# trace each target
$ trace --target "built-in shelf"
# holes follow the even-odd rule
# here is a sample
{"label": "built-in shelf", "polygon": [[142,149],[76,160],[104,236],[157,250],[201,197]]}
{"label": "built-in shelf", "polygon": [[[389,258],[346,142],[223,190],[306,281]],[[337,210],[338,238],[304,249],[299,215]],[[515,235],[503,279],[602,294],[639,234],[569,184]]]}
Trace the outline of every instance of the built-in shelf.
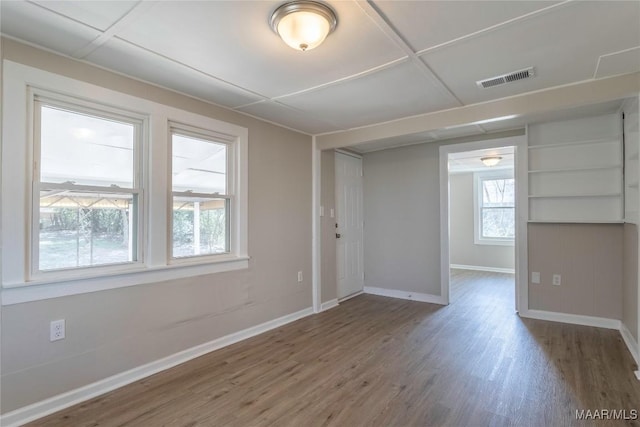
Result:
{"label": "built-in shelf", "polygon": [[581,145],[586,145],[608,143],[612,143],[619,142],[620,138],[620,135],[615,135],[610,138],[598,139],[579,141],[575,141],[556,143],[545,144],[535,145],[531,145],[527,148],[530,150],[545,149],[550,149]]}
{"label": "built-in shelf", "polygon": [[598,166],[590,167],[569,168],[559,169],[543,169],[529,170],[528,172],[529,174],[550,173],[555,173],[578,172],[586,172],[602,170],[609,170],[622,169],[623,166],[620,164],[615,165]]}
{"label": "built-in shelf", "polygon": [[612,197],[621,197],[622,193],[618,192],[616,193],[602,193],[580,194],[559,194],[533,195],[529,195],[528,198],[589,198]]}
{"label": "built-in shelf", "polygon": [[533,125],[529,126],[529,180],[528,184],[529,218],[531,223],[621,223],[625,214],[624,192],[629,190],[624,186],[623,173],[629,158],[624,159],[619,114],[608,114],[600,116]]}
{"label": "built-in shelf", "polygon": [[526,222],[533,224],[538,223],[547,224],[551,224],[555,223],[560,224],[574,223],[581,224],[621,224],[625,222],[624,220],[572,220],[560,219],[562,220],[554,219],[549,219],[545,220],[530,220]]}

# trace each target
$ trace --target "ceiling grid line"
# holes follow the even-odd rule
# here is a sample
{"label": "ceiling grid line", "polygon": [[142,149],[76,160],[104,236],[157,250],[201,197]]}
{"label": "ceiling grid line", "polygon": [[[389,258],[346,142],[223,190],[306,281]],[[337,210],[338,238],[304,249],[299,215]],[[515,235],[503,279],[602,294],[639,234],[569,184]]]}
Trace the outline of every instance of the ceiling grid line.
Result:
{"label": "ceiling grid line", "polygon": [[451,98],[461,106],[463,103],[415,52],[404,39],[400,33],[388,20],[381,11],[380,11],[368,0],[357,0],[356,3],[371,20],[377,25],[380,30],[403,50],[424,76],[434,84],[440,90],[442,94]]}
{"label": "ceiling grid line", "polygon": [[72,53],[72,57],[80,59],[83,59],[108,41],[117,34],[117,32],[129,25],[133,21],[152,8],[155,4],[154,2],[144,1],[140,1],[127,12],[102,33],[102,34],[85,46]]}
{"label": "ceiling grid line", "polygon": [[[224,84],[262,99],[258,102],[271,99],[266,96],[249,89],[240,86],[207,73],[199,69],[159,53],[116,36],[114,38],[124,43],[168,61],[198,73],[206,77]],[[233,109],[239,107],[226,107]]]}
{"label": "ceiling grid line", "polygon": [[525,20],[533,18],[559,8],[574,4],[576,0],[565,0],[563,1],[525,14],[490,26],[474,32],[447,41],[418,51],[415,53],[420,57],[426,54],[467,40],[472,39],[503,28],[516,23],[519,23]]}
{"label": "ceiling grid line", "polygon": [[298,95],[322,89],[353,80],[391,68],[396,65],[407,62],[408,57],[403,57],[375,67],[344,77],[325,83],[298,91],[276,96],[268,99],[273,100],[279,100],[284,98]]}

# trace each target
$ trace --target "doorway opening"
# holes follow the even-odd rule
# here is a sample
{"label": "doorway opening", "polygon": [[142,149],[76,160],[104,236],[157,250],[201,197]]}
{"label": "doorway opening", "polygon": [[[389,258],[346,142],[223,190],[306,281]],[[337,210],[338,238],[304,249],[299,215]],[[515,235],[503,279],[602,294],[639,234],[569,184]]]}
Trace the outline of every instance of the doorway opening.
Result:
{"label": "doorway opening", "polygon": [[454,303],[462,298],[472,298],[477,301],[483,301],[496,307],[514,307],[515,303],[515,231],[516,227],[515,214],[515,183],[514,168],[515,148],[510,146],[453,153],[448,154],[449,190],[449,205],[450,303]]}
{"label": "doorway opening", "polygon": [[518,251],[521,240],[526,234],[526,225],[517,215],[528,205],[522,202],[523,184],[518,176],[519,164],[526,164],[526,151],[518,156],[519,148],[525,148],[523,137],[508,138],[450,145],[441,147],[441,201],[442,293],[447,303],[472,299],[478,304],[485,304],[512,312],[521,306],[518,273],[522,268],[522,261],[517,254],[526,254],[526,249]]}

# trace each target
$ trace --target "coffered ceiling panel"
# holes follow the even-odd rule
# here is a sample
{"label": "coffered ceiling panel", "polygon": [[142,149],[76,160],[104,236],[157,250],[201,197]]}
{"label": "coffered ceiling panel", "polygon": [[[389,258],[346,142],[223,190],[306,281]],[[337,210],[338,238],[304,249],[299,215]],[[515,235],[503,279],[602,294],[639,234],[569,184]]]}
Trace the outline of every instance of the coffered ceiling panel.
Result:
{"label": "coffered ceiling panel", "polygon": [[99,36],[100,32],[89,27],[49,11],[32,3],[13,1],[1,1],[0,28],[4,34],[69,55],[86,45]]}
{"label": "coffered ceiling panel", "polygon": [[[318,48],[304,53],[290,48],[269,28],[269,15],[286,0],[214,1],[0,1],[0,29],[3,35],[86,61],[146,81],[307,133],[319,134],[354,128],[469,104],[477,103],[580,81],[633,72],[640,69],[640,1],[453,1],[323,0],[336,10],[339,22],[336,31]],[[536,117],[519,117],[508,121],[483,124],[482,128],[470,125],[404,136],[397,140],[373,142],[361,150],[381,149],[387,144],[407,144],[525,126]],[[535,77],[486,89],[477,88],[476,81],[531,67],[535,67]]]}
{"label": "coffered ceiling panel", "polygon": [[640,71],[640,46],[634,48],[602,56],[599,61],[595,77],[598,78]]}
{"label": "coffered ceiling panel", "polygon": [[[559,8],[553,13],[543,14],[500,29],[477,36],[446,47],[429,52],[421,57],[444,82],[465,104],[469,104],[593,78],[598,59],[601,55],[637,46],[640,42],[640,2],[576,2]],[[522,69],[534,65],[536,77],[486,89],[477,88],[476,81]]]}
{"label": "coffered ceiling panel", "polygon": [[32,2],[40,6],[100,30],[105,30],[115,23],[134,7],[139,2],[122,0],[116,1],[77,1],[40,0]]}
{"label": "coffered ceiling panel", "polygon": [[306,52],[296,51],[285,45],[271,29],[268,22],[271,14],[280,3],[271,1],[201,2],[182,1],[178,2],[159,2],[141,18],[118,34],[118,36],[153,51],[268,97],[278,96],[302,90],[370,69],[403,57],[403,52],[380,31],[354,2],[332,2],[339,17],[339,22],[335,32],[319,48]]}
{"label": "coffered ceiling panel", "polygon": [[375,1],[374,4],[416,52],[441,44],[544,8],[559,3],[547,1]]}
{"label": "coffered ceiling panel", "polygon": [[280,99],[282,103],[298,108],[314,116],[323,118],[344,128],[351,128],[452,107],[458,105],[454,99],[443,94],[410,62],[405,62],[361,77],[308,92],[298,94]]}
{"label": "coffered ceiling panel", "polygon": [[119,71],[134,77],[159,84],[198,98],[232,108],[261,100],[262,98],[197,71],[163,57],[158,57],[154,54],[116,38],[112,39],[90,54],[87,59],[92,62],[109,68],[116,61],[119,65]]}
{"label": "coffered ceiling panel", "polygon": [[274,101],[265,101],[243,107],[238,109],[239,111],[277,123],[311,134],[315,134],[323,132],[339,130],[340,128],[334,124],[324,121],[316,115],[311,114],[286,106]]}

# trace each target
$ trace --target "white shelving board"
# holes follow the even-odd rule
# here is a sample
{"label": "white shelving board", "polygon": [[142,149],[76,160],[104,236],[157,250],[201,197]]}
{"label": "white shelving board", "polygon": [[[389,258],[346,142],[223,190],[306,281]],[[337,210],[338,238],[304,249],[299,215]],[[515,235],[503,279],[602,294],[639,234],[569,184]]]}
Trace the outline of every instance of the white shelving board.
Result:
{"label": "white shelving board", "polygon": [[622,108],[625,116],[624,125],[625,180],[625,186],[624,190],[625,200],[625,221],[638,224],[639,220],[640,199],[639,194],[639,162],[640,142],[639,119],[639,98],[637,97],[626,99]]}
{"label": "white shelving board", "polygon": [[624,215],[624,179],[621,117],[618,113],[599,116],[530,125],[528,129],[529,151],[529,221],[534,222],[622,222]]}

